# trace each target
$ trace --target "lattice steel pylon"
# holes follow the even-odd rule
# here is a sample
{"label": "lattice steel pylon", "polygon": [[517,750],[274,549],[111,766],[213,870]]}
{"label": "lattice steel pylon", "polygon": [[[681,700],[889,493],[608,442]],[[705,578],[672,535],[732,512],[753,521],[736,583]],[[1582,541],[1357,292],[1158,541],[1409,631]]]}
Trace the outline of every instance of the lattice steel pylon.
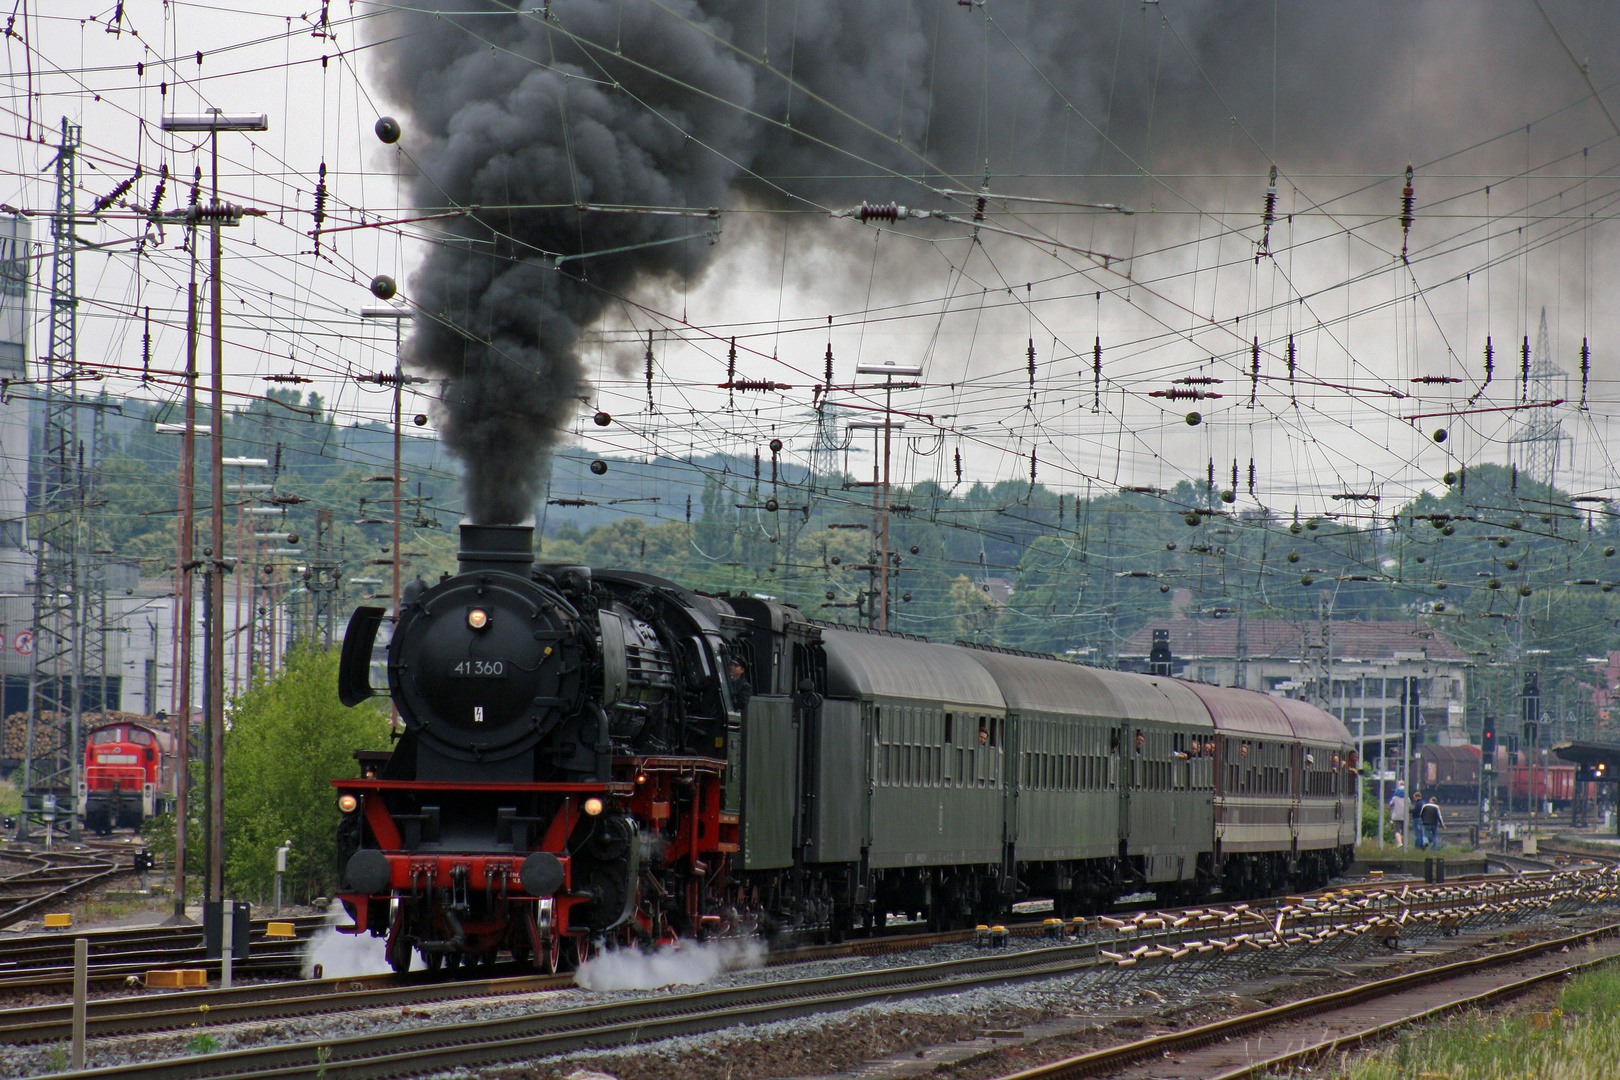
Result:
{"label": "lattice steel pylon", "polygon": [[[1561,405],[1526,409],[1527,418],[1508,440],[1510,461],[1522,475],[1549,488],[1554,487],[1563,442],[1568,438],[1563,432],[1559,412]],[[1526,404],[1532,405],[1569,400],[1569,375],[1552,361],[1545,307],[1542,308],[1535,349],[1532,353],[1523,396]]]}
{"label": "lattice steel pylon", "polygon": [[64,118],[56,166],[56,195],[51,227],[53,247],[48,346],[40,394],[43,405],[32,469],[35,569],[29,697],[22,784],[34,808],[49,794],[62,809],[64,797],[74,798],[79,788],[78,738],[84,595],[79,555],[84,495],[77,422],[76,394],[71,391],[76,353],[75,208],[76,155],[81,129]]}

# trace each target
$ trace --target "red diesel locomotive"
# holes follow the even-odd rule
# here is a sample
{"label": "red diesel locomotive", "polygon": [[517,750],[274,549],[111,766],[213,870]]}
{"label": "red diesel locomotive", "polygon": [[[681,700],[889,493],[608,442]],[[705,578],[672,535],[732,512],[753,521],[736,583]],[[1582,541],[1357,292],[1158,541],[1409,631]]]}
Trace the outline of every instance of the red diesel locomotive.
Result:
{"label": "red diesel locomotive", "polygon": [[151,727],[125,720],[101,724],[86,733],[82,797],[86,826],[104,837],[120,827],[138,831],[145,820],[162,812],[168,735]]}

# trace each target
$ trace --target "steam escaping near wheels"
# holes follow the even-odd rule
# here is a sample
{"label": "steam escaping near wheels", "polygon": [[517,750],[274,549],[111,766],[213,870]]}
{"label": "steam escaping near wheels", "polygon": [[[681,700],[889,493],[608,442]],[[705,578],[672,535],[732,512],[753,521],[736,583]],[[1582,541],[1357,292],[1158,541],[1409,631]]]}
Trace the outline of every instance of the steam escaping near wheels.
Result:
{"label": "steam escaping near wheels", "polygon": [[[334,901],[327,911],[327,923],[304,944],[301,968],[302,977],[312,979],[315,966],[320,965],[323,978],[331,979],[388,973],[392,971],[385,954],[385,939],[337,933],[335,926],[350,921],[340,902]],[[419,956],[413,954],[411,970],[421,970],[424,966]]]}
{"label": "steam escaping near wheels", "polygon": [[653,989],[674,985],[696,985],[706,983],[729,971],[758,969],[763,966],[766,949],[756,938],[699,942],[683,940],[648,953],[634,948],[610,950],[587,961],[574,973],[575,982],[584,989],[596,991]]}

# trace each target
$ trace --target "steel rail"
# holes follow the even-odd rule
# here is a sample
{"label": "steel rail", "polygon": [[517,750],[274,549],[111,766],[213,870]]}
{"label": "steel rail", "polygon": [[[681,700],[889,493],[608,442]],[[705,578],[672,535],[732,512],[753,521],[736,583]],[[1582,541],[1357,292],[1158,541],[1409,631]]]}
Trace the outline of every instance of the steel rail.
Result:
{"label": "steel rail", "polygon": [[[102,957],[120,951],[203,946],[203,928],[199,925],[71,929],[24,935],[9,935],[0,940],[0,974],[12,967],[24,967],[33,972],[42,964],[56,963],[66,965],[71,963],[74,939],[82,937],[89,941],[92,967]],[[254,919],[252,941],[263,939],[270,921],[291,922],[296,934],[302,936],[319,929],[327,923],[327,916],[296,916],[277,920]]]}
{"label": "steel rail", "polygon": [[[90,1037],[168,1030],[201,1024],[222,1024],[314,1014],[384,1008],[429,1002],[568,989],[576,985],[573,975],[499,975],[441,981],[421,972],[403,976],[391,973],[312,980],[101,999],[89,1003],[87,1019]],[[808,946],[767,955],[767,966],[780,966],[836,958],[879,955],[972,940],[973,931],[954,931],[935,934],[896,936],[829,946]],[[25,1045],[68,1038],[72,1008],[67,1003],[0,1009],[0,1044]],[[1022,937],[1041,932],[1041,924],[1017,925]],[[121,970],[104,977],[109,982],[128,978]]]}
{"label": "steel rail", "polygon": [[1422,1011],[1272,1058],[1218,1074],[1210,1080],[1237,1080],[1257,1076],[1268,1076],[1293,1064],[1307,1062],[1338,1051],[1354,1049],[1410,1025],[1437,1018],[1450,1013],[1520,995],[1548,981],[1564,979],[1589,969],[1617,962],[1617,957],[1609,956],[1579,962],[1495,987],[1471,996],[1452,1000]]}
{"label": "steel rail", "polygon": [[[190,1026],[224,1024],[384,1008],[477,997],[488,998],[574,987],[572,975],[514,977],[388,985],[389,976],[312,980],[96,1000],[87,1003],[87,1035],[96,1038],[179,1029]],[[23,1045],[60,1041],[71,1037],[72,1007],[69,1003],[0,1010],[0,1044]]]}
{"label": "steel rail", "polygon": [[116,1076],[133,1080],[175,1080],[306,1076],[317,1070],[329,1080],[401,1076],[463,1065],[484,1064],[626,1044],[852,1008],[865,1004],[1073,974],[1094,966],[1090,947],[1071,945],[1058,948],[719,989],[536,1012],[495,1020],[431,1025],[379,1034],[250,1048],[197,1057],[122,1064],[114,1068],[55,1074],[62,1079]]}
{"label": "steel rail", "polygon": [[[458,1065],[484,1064],[619,1045],[843,1009],[874,1002],[945,993],[999,983],[1059,977],[1095,968],[1110,969],[1099,941],[922,965],[652,997],[630,1002],[542,1011],[500,1020],[427,1026],[407,1031],[254,1048],[201,1057],[121,1065],[116,1074],[142,1080],[188,1080],[192,1078],[256,1078],[307,1074],[313,1068],[332,1080],[406,1075]],[[1555,949],[1620,929],[1620,924],[1503,955],[1508,958]],[[1500,887],[1495,891],[1525,898],[1548,889]],[[1433,972],[1401,977],[1408,981],[1438,978]],[[1512,962],[1494,956],[1487,963]]]}
{"label": "steel rail", "polygon": [[40,865],[0,879],[0,886],[25,888],[40,881],[48,885],[56,883],[54,875],[72,874],[71,879],[40,894],[32,894],[0,909],[0,927],[7,926],[28,917],[44,906],[65,899],[74,892],[116,876],[129,870],[114,857],[110,859],[101,855],[81,855],[77,853],[26,853],[9,850],[0,851],[0,856],[19,861],[36,862]]}
{"label": "steel rail", "polygon": [[[1428,983],[1441,982],[1620,934],[1620,922],[1496,954],[1412,972],[1224,1019],[1197,1027],[1160,1035],[1094,1051],[1008,1074],[998,1080],[1065,1080],[1120,1068],[1138,1061],[1187,1050],[1269,1026],[1376,999]],[[1616,961],[1617,957],[1603,957],[1495,988],[1482,997],[1556,978],[1594,964]],[[1260,1062],[1223,1075],[1219,1080],[1255,1074],[1274,1063]],[[1324,1042],[1297,1052],[1314,1055],[1328,1051]],[[1471,998],[1449,1003],[1442,1008],[1461,1007],[1475,1000]],[[1368,1037],[1364,1032],[1345,1037],[1348,1041]],[[1415,1015],[1417,1020],[1438,1010]]]}

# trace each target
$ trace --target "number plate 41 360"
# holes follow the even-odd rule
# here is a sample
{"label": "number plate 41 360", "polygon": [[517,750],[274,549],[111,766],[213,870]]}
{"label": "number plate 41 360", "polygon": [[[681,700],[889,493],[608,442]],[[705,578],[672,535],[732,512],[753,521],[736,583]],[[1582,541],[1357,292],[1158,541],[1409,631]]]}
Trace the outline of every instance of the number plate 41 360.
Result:
{"label": "number plate 41 360", "polygon": [[505,660],[477,659],[466,659],[457,662],[450,668],[450,675],[456,677],[483,678],[505,678]]}

